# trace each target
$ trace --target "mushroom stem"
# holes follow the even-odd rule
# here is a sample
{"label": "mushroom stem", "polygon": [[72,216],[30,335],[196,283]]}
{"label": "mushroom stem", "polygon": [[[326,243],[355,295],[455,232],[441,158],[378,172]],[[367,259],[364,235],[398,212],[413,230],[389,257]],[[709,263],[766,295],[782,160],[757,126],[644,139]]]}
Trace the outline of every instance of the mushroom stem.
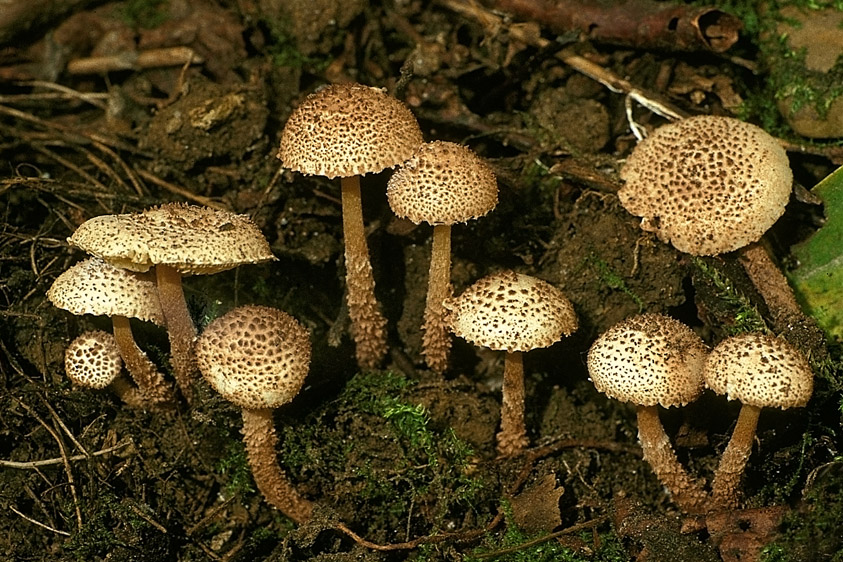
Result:
{"label": "mushroom stem", "polygon": [[501,420],[501,429],[497,436],[497,449],[500,454],[506,456],[517,454],[525,448],[528,442],[524,417],[525,397],[522,353],[518,351],[506,352],[503,378]]}
{"label": "mushroom stem", "polygon": [[263,494],[267,501],[297,523],[301,524],[309,519],[313,510],[313,504],[299,495],[277,463],[276,450],[278,439],[272,419],[272,409],[267,408],[255,409],[244,408],[242,411],[243,425],[242,431],[249,464],[258,490]]}
{"label": "mushroom stem", "polygon": [[149,405],[149,398],[138,388],[132,385],[126,378],[119,376],[109,384],[108,388],[112,390],[128,407],[135,409],[142,409]]}
{"label": "mushroom stem", "polygon": [[755,242],[740,249],[738,253],[739,259],[751,281],[764,300],[777,326],[782,328],[789,323],[797,323],[805,319],[805,315],[785,277],[773,261],[767,251],[762,244]]}
{"label": "mushroom stem", "polygon": [[374,293],[375,285],[364,228],[361,193],[359,176],[341,177],[343,230],[345,249],[347,297],[352,336],[355,342],[357,362],[362,368],[376,368],[387,352],[386,342],[387,338],[386,326],[387,322],[382,314]]}
{"label": "mushroom stem", "polygon": [[428,367],[438,374],[442,374],[446,370],[451,343],[447,327],[444,320],[445,310],[443,303],[445,299],[451,296],[450,276],[451,258],[451,224],[434,225],[428,283],[428,289],[424,314],[423,337],[423,351]]}
{"label": "mushroom stem", "polygon": [[113,334],[120,353],[127,370],[137,385],[143,400],[152,405],[158,406],[175,403],[173,392],[155,365],[137,345],[134,338],[128,317],[116,315],[112,316]]}
{"label": "mushroom stem", "polygon": [[641,444],[644,458],[651,466],[661,483],[668,489],[674,502],[685,512],[691,514],[701,514],[706,512],[707,495],[699,482],[692,479],[678,460],[668,437],[660,420],[658,406],[648,406],[638,405],[637,410],[637,417],[639,432],[639,440]]}
{"label": "mushroom stem", "polygon": [[160,264],[155,267],[158,293],[161,306],[164,315],[170,343],[171,361],[174,377],[179,388],[184,397],[189,401],[192,395],[192,383],[197,372],[197,368],[193,350],[193,342],[197,333],[189,312],[182,287],[181,274],[176,268]]}
{"label": "mushroom stem", "polygon": [[740,481],[752,449],[761,407],[743,403],[731,438],[722,455],[712,483],[712,498],[715,505],[723,510],[736,508],[738,504],[738,490]]}

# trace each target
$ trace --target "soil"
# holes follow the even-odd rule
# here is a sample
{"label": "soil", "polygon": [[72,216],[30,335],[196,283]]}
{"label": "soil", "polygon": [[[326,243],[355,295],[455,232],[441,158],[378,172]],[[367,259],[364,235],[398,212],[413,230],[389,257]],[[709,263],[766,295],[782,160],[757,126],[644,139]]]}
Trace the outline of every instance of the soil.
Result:
{"label": "soil", "polygon": [[[580,560],[837,560],[842,556],[841,351],[809,319],[783,330],[733,255],[693,259],[643,231],[617,200],[618,168],[635,143],[627,115],[647,129],[667,121],[573,69],[555,55],[566,47],[689,113],[736,114],[759,123],[803,151],[791,151],[797,194],[765,243],[786,268],[789,247],[821,226],[823,209],[805,192],[838,165],[834,143],[795,136],[767,85],[763,36],[748,18],[744,35],[727,55],[593,43],[506,19],[501,29],[434,2],[221,2],[133,0],[113,3],[78,3],[72,13],[42,14],[25,26],[31,33],[0,50],[0,201],[4,208],[0,245],[0,559],[13,561]],[[310,329],[314,348],[310,373],[299,396],[275,412],[279,464],[303,496],[318,505],[312,520],[298,527],[263,500],[253,483],[241,441],[239,412],[200,380],[175,410],[130,409],[111,392],[75,388],[64,376],[64,348],[86,329],[112,329],[108,318],[72,315],[51,305],[44,294],[58,275],[85,256],[65,241],[83,221],[97,215],[135,211],[171,201],[210,204],[251,216],[267,238],[278,261],[184,280],[191,313],[199,327],[239,304],[254,303],[285,309]],[[427,138],[465,143],[493,166],[500,186],[499,205],[486,217],[453,227],[453,287],[456,294],[485,274],[507,268],[545,279],[574,302],[580,329],[553,346],[524,354],[529,449],[509,458],[496,455],[503,355],[454,339],[449,370],[440,376],[425,369],[420,342],[432,228],[396,219],[383,196],[389,171],[363,178],[364,211],[378,294],[390,323],[389,354],[381,370],[358,372],[348,332],[339,187],[334,181],[280,170],[275,154],[281,130],[293,107],[325,82],[355,81],[385,88],[410,106]],[[681,513],[646,463],[638,446],[635,407],[605,398],[589,382],[584,357],[595,338],[618,321],[641,312],[665,312],[692,326],[710,346],[746,327],[747,318],[788,338],[811,358],[817,375],[814,397],[806,409],[763,412],[743,485],[742,507],[702,517]],[[692,405],[660,412],[680,460],[694,476],[709,483],[737,416],[738,405],[708,393]],[[157,326],[133,320],[136,340],[163,372],[169,373],[167,336]],[[156,63],[115,66],[114,53],[151,53]],[[192,49],[194,64],[164,64],[161,60],[175,47]],[[541,49],[517,39],[525,29],[553,41]]]}

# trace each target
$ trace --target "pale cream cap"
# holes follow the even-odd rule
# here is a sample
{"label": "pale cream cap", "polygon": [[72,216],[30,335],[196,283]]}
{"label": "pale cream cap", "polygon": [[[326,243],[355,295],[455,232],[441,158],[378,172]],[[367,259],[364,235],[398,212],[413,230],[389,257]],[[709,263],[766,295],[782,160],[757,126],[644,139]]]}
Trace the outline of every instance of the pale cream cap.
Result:
{"label": "pale cream cap", "polygon": [[548,347],[576,330],[579,325],[573,306],[560,290],[538,278],[506,270],[482,278],[469,287],[459,296],[444,300],[446,321],[454,334],[474,344],[495,350],[516,351],[527,351],[538,348]]}
{"label": "pale cream cap", "polygon": [[240,265],[259,263],[275,259],[265,238],[253,221],[247,216],[216,209],[179,203],[168,203],[139,213],[97,216],[83,223],[67,241],[73,245],[118,267],[138,271],[146,271],[158,264],[169,265],[185,275],[210,274],[231,269]]}
{"label": "pale cream cap", "polygon": [[768,334],[756,333],[746,333],[726,339],[716,346],[707,360],[704,373],[706,386],[718,394],[726,395],[728,399],[759,407],[777,407],[782,409],[805,406],[811,397],[813,388],[813,372],[810,365],[803,355],[783,339]]}
{"label": "pale cream cap", "polygon": [[435,141],[421,146],[412,157],[401,165],[392,176],[387,185],[387,198],[394,213],[417,224],[424,222],[434,225],[450,225],[481,217],[494,209],[498,201],[498,188],[496,178],[490,167],[467,147],[451,142]]}
{"label": "pale cream cap", "polygon": [[680,251],[695,255],[713,255],[733,251],[758,240],[784,212],[792,190],[792,174],[786,153],[776,139],[758,127],[733,118],[716,116],[696,116],[660,127],[637,145],[623,166],[620,177],[626,182],[618,194],[621,203],[631,214],[642,217],[641,227],[645,230],[655,232],[660,239],[670,243]]}
{"label": "pale cream cap", "polygon": [[708,352],[708,348],[697,334],[686,325],[666,315],[649,313],[628,318],[614,325],[597,339],[588,352],[587,364],[590,377],[597,390],[604,393],[611,398],[644,406],[682,406],[697,399],[703,391],[703,369]]}
{"label": "pale cream cap", "polygon": [[416,118],[404,104],[381,89],[358,84],[351,83],[329,85],[310,95],[293,111],[284,127],[277,156],[284,167],[304,174],[325,176],[331,178],[376,173],[399,164],[409,158],[424,140]]}
{"label": "pale cream cap", "polygon": [[308,372],[311,354],[311,345],[309,331],[290,315],[282,311],[264,306],[248,305],[236,308],[211,322],[197,339],[195,351],[199,368],[207,382],[226,399],[243,408],[257,409],[277,407],[291,401],[298,393]]}

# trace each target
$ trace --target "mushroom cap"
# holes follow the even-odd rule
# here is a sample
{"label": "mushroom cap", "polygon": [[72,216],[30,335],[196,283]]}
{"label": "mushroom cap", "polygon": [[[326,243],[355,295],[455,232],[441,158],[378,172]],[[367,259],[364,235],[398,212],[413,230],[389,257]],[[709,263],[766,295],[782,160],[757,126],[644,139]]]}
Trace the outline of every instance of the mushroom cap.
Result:
{"label": "mushroom cap", "polygon": [[813,373],[810,365],[801,353],[783,339],[764,333],[745,333],[725,339],[713,349],[705,365],[704,375],[706,386],[718,394],[726,395],[728,399],[759,407],[778,407],[782,409],[805,406],[812,395],[813,385]]}
{"label": "mushroom cap", "polygon": [[682,406],[697,399],[703,391],[703,371],[708,349],[699,336],[683,323],[663,314],[649,313],[630,317],[614,325],[597,339],[588,352],[587,364],[590,377],[597,390],[604,393],[611,398],[644,406]]}
{"label": "mushroom cap", "polygon": [[446,321],[454,334],[476,345],[509,352],[530,350],[549,346],[575,331],[579,325],[573,306],[560,290],[540,279],[509,270],[505,270],[479,279],[459,296],[446,299],[443,304],[446,310]]}
{"label": "mushroom cap", "polygon": [[424,222],[434,225],[460,223],[483,216],[492,210],[498,203],[498,188],[496,178],[490,167],[467,147],[452,142],[434,141],[421,146],[411,158],[403,163],[390,179],[387,185],[387,195],[390,206],[396,215],[418,224]]}
{"label": "mushroom cap", "polygon": [[117,344],[112,334],[98,330],[85,332],[72,341],[65,351],[65,367],[68,378],[75,384],[89,388],[100,389],[105,388],[120,374],[123,363]]}
{"label": "mushroom cap", "polygon": [[660,127],[636,146],[619,173],[626,183],[618,192],[620,202],[631,214],[642,217],[642,229],[656,232],[658,237],[683,252],[695,255],[713,255],[732,251],[758,240],[784,212],[792,189],[792,175],[786,153],[774,138],[759,127],[732,118],[706,115],[693,117]]}
{"label": "mushroom cap", "polygon": [[89,314],[93,315],[122,316],[148,321],[163,327],[165,322],[154,280],[149,274],[138,273],[115,267],[98,258],[89,258],[76,264],[58,276],[46,294],[48,299],[56,306],[77,315]]}
{"label": "mushroom cap", "polygon": [[310,95],[292,112],[282,132],[280,146],[277,156],[286,168],[306,174],[325,176],[332,178],[376,173],[405,161],[424,141],[417,121],[412,113],[404,104],[381,89],[353,83],[329,85]]}
{"label": "mushroom cap", "polygon": [[210,323],[196,341],[196,355],[199,369],[210,385],[226,399],[243,408],[255,409],[274,408],[291,401],[298,393],[308,372],[311,353],[311,345],[309,331],[287,313],[270,307],[249,305],[236,308]]}
{"label": "mushroom cap", "polygon": [[169,203],[136,213],[93,217],[81,225],[67,241],[73,245],[118,267],[138,271],[146,271],[158,264],[171,266],[185,275],[212,274],[246,264],[259,263],[275,259],[265,238],[255,223],[247,216],[216,209],[179,203]]}

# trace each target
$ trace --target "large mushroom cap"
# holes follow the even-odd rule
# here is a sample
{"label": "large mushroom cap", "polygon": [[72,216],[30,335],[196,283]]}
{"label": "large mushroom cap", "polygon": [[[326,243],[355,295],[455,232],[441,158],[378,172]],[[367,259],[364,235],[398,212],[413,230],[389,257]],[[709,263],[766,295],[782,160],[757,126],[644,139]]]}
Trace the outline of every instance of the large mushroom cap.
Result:
{"label": "large mushroom cap", "polygon": [[480,279],[457,297],[446,299],[445,304],[447,321],[452,332],[474,344],[495,350],[522,351],[551,346],[565,335],[569,335],[577,329],[577,318],[572,304],[558,289],[546,282],[531,276],[505,270]]}
{"label": "large mushroom cap", "polygon": [[89,388],[98,389],[106,388],[120,373],[123,364],[116,341],[112,335],[103,331],[90,331],[84,333],[71,342],[65,352],[65,367],[68,378],[75,384]]}
{"label": "large mushroom cap", "polygon": [[90,315],[123,316],[152,322],[162,327],[165,323],[154,280],[151,276],[126,270],[112,266],[98,258],[89,258],[73,266],[58,276],[47,292],[48,299],[56,306],[77,315],[92,314]]}
{"label": "large mushroom cap", "polygon": [[423,142],[422,133],[414,116],[404,104],[381,89],[358,84],[337,84],[328,86],[308,96],[291,114],[284,128],[277,157],[281,159],[284,167],[306,174],[326,176],[330,178],[376,173],[405,161]]}
{"label": "large mushroom cap", "polygon": [[259,263],[275,259],[263,234],[249,217],[211,208],[177,203],[171,203],[148,209],[140,213],[97,216],[83,223],[68,240],[73,245],[118,267],[138,271],[146,271],[158,264],[169,265],[185,275],[216,273],[245,264]]}
{"label": "large mushroom cap", "polygon": [[389,180],[387,188],[388,201],[394,213],[417,224],[424,222],[434,225],[464,222],[485,215],[495,207],[498,201],[498,188],[495,176],[490,167],[467,147],[451,142],[435,141],[421,146],[411,158],[402,164]]}
{"label": "large mushroom cap", "polygon": [[761,407],[778,407],[782,409],[805,406],[812,395],[813,385],[813,372],[807,360],[794,348],[784,340],[771,335],[759,333],[747,333],[725,339],[713,349],[706,363],[704,373],[706,386],[715,392],[746,404]]}
{"label": "large mushroom cap", "polygon": [[205,378],[213,388],[228,400],[243,408],[259,409],[274,408],[291,401],[298,393],[308,372],[311,350],[309,332],[288,313],[269,307],[249,305],[234,309],[210,323],[196,341],[196,355],[199,368]]}
{"label": "large mushroom cap", "polygon": [[589,350],[587,362],[590,377],[596,388],[611,398],[644,406],[681,406],[697,399],[703,390],[703,378],[702,373],[708,351],[702,340],[686,325],[668,316],[650,313],[631,317],[616,324],[600,336]]}
{"label": "large mushroom cap", "polygon": [[621,203],[631,214],[642,217],[642,228],[656,232],[659,237],[681,251],[696,255],[713,255],[732,251],[758,240],[783,213],[791,192],[792,174],[786,153],[773,137],[758,127],[732,118],[715,116],[697,116],[660,127],[635,147],[621,170],[621,176],[626,182],[618,194]]}

